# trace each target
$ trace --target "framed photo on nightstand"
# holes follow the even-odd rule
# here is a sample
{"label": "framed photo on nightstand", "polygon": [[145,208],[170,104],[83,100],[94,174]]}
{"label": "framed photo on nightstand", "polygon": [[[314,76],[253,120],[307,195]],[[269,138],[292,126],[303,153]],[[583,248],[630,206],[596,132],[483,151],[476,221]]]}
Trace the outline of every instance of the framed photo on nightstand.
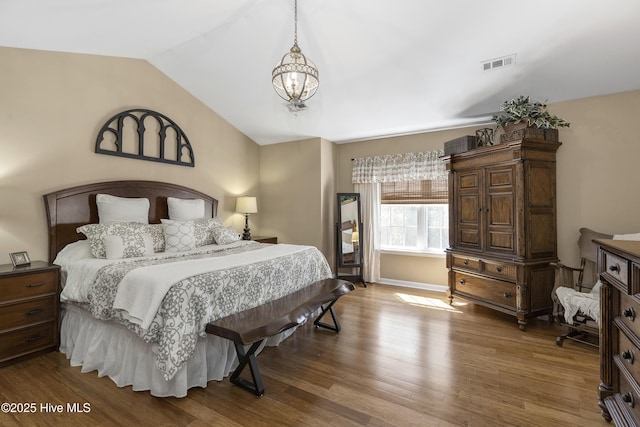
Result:
{"label": "framed photo on nightstand", "polygon": [[25,251],[21,251],[23,252],[18,252],[10,253],[10,256],[13,266],[16,267],[27,265],[31,263],[27,252]]}

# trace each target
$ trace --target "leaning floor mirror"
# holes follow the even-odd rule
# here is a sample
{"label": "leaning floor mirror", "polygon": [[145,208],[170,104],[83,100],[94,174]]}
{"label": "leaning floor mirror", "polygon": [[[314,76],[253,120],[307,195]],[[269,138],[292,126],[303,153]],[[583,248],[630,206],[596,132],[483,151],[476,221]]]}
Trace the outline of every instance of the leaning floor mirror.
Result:
{"label": "leaning floor mirror", "polygon": [[[360,197],[360,193],[337,193],[337,205],[338,207],[336,229],[336,261],[337,277],[343,278],[349,280],[359,281],[366,286],[362,276],[363,257],[362,252],[363,246],[361,229],[362,227]],[[342,273],[341,270],[350,269],[350,274]]]}

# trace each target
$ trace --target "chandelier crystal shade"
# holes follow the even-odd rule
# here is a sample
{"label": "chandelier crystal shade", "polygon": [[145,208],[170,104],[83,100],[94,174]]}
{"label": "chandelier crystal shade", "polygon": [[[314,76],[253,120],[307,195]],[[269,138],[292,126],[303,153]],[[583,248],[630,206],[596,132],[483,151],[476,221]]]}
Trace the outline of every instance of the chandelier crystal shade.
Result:
{"label": "chandelier crystal shade", "polygon": [[292,111],[298,111],[306,108],[304,102],[315,94],[319,85],[319,74],[317,68],[313,62],[303,54],[298,45],[297,38],[297,0],[294,1],[294,43],[292,48],[282,58],[276,65],[272,72],[272,83],[277,94],[283,99],[289,103],[289,109]]}

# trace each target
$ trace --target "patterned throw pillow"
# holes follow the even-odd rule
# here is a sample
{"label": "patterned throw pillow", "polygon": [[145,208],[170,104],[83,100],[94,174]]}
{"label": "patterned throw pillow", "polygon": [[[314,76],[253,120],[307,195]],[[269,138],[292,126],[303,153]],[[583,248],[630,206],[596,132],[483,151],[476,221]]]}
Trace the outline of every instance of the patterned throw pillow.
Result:
{"label": "patterned throw pillow", "polygon": [[216,217],[216,218],[199,219],[194,221],[194,228],[196,244],[196,247],[207,245],[215,244],[216,242],[213,235],[212,230],[217,227],[224,227],[223,223],[221,219]]}
{"label": "patterned throw pillow", "polygon": [[[158,230],[154,231],[154,225],[135,223],[115,222],[104,224],[89,224],[76,228],[77,232],[85,234],[87,237],[92,255],[97,258],[106,258],[105,240],[106,236],[122,236],[124,240],[128,241],[133,239],[137,236],[143,234],[151,234],[154,248],[156,250],[156,244],[160,247],[160,243],[156,241]],[[156,237],[153,237],[155,233]]]}
{"label": "patterned throw pillow", "polygon": [[231,227],[227,227],[221,226],[223,227],[216,227],[211,231],[217,244],[221,245],[233,243],[234,242],[240,240],[240,235]]}
{"label": "patterned throw pillow", "polygon": [[154,252],[158,253],[163,251],[164,253],[165,249],[164,228],[162,224],[149,224],[142,227],[143,232],[147,233],[151,236],[153,243]]}
{"label": "patterned throw pillow", "polygon": [[106,259],[116,259],[137,257],[146,256],[150,256],[154,254],[153,240],[150,234],[131,234],[126,236],[112,235],[107,235],[104,240]]}
{"label": "patterned throw pillow", "polygon": [[164,227],[165,248],[166,252],[179,252],[191,250],[196,248],[195,229],[193,221],[177,221],[162,219],[162,223]]}

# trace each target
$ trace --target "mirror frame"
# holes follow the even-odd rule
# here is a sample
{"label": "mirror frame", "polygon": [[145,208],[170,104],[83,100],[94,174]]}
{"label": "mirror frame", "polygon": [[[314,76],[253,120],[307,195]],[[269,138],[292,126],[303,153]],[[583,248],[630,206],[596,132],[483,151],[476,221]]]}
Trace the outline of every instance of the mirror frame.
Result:
{"label": "mirror frame", "polygon": [[[361,210],[360,193],[337,193],[337,211],[336,234],[336,262],[338,268],[361,268],[363,264],[362,245],[362,229]],[[356,220],[357,229],[347,228],[352,230],[352,235],[357,231],[357,240],[352,240],[352,243],[356,249],[352,252],[354,256],[353,262],[347,262],[343,250],[343,238],[345,224]],[[357,217],[344,218],[342,207],[344,200],[355,199],[357,211]]]}

